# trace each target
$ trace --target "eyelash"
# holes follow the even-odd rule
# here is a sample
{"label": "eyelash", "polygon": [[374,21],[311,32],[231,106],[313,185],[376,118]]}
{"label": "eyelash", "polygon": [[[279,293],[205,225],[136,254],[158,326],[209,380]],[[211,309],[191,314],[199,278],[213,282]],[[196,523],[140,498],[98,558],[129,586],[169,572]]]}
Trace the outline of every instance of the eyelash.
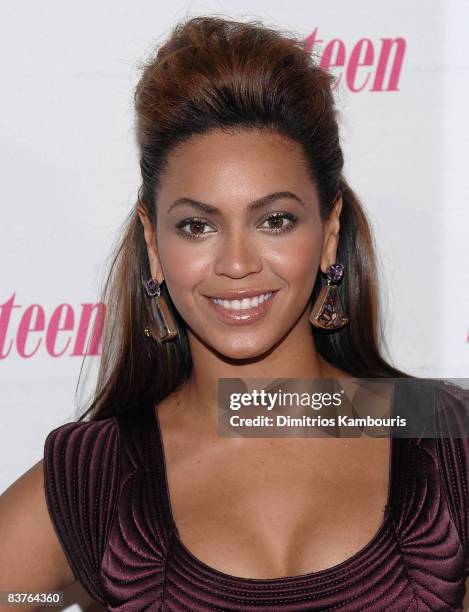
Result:
{"label": "eyelash", "polygon": [[[280,228],[274,228],[270,230],[271,233],[278,234],[282,234],[292,230],[297,225],[298,217],[292,213],[288,212],[284,212],[282,213],[273,213],[264,219],[263,223],[272,219],[285,218],[291,221],[290,225]],[[177,223],[175,227],[179,230],[177,233],[186,239],[191,240],[200,240],[199,236],[204,234],[194,235],[182,230],[184,226],[195,223],[203,225],[210,225],[205,221],[198,217],[193,217],[184,219]]]}

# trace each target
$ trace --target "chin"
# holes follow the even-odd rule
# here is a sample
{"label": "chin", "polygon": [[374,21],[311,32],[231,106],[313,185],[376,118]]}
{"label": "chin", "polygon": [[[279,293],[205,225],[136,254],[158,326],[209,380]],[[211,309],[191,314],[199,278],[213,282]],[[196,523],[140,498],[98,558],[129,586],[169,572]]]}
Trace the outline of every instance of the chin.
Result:
{"label": "chin", "polygon": [[228,338],[225,342],[218,344],[211,343],[212,347],[218,354],[226,359],[237,360],[255,360],[265,356],[274,348],[274,343],[264,339],[260,340],[253,337],[251,341],[247,341],[246,337],[243,338],[237,339],[230,342]]}
{"label": "chin", "polygon": [[266,337],[265,333],[262,334],[253,330],[250,331],[238,329],[224,331],[211,327],[207,336],[207,328],[203,329],[201,333],[197,333],[193,328],[188,328],[189,333],[189,337],[192,335],[209,350],[216,354],[221,358],[232,360],[243,360],[256,359],[264,357],[276,347],[281,342],[283,337],[276,338],[272,337]]}

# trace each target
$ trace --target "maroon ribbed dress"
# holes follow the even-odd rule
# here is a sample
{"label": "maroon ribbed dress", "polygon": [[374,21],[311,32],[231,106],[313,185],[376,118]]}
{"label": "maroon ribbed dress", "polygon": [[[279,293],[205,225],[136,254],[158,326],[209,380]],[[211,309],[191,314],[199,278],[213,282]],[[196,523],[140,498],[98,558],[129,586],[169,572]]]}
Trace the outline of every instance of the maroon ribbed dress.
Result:
{"label": "maroon ribbed dress", "polygon": [[[182,542],[172,517],[166,475],[163,444],[157,416],[154,410],[143,411],[97,421],[68,423],[51,431],[44,442],[44,468],[46,501],[53,524],[75,575],[93,598],[112,610],[126,611],[155,610],[235,610],[239,611],[360,610],[461,610],[469,567],[469,438],[392,438],[388,500],[382,524],[372,540],[353,556],[330,568],[292,577],[261,579],[235,577],[212,568],[195,557]],[[439,418],[469,418],[469,392],[440,384],[436,389],[433,409]]]}

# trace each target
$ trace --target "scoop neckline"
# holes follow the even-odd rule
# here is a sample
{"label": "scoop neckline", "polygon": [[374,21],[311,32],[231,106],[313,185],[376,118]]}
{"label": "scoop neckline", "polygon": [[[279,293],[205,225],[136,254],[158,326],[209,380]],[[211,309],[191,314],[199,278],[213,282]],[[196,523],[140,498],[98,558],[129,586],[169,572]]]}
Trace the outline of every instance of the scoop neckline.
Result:
{"label": "scoop neckline", "polygon": [[[270,585],[323,578],[328,575],[343,571],[363,556],[378,543],[388,528],[393,500],[393,493],[395,488],[396,448],[395,439],[392,435],[392,427],[389,432],[388,479],[387,498],[382,520],[375,534],[364,546],[351,556],[332,566],[319,570],[295,575],[270,578],[252,578],[232,575],[217,569],[200,560],[196,555],[189,550],[182,540],[175,522],[170,497],[163,438],[162,436],[158,408],[158,403],[152,405],[152,423],[156,436],[158,453],[161,459],[162,470],[157,470],[156,477],[162,476],[161,490],[163,495],[163,501],[168,511],[170,526],[173,538],[177,544],[192,561],[196,565],[208,572],[215,575],[222,579],[248,584],[263,584]],[[395,381],[392,388],[390,407],[390,417],[394,417],[397,400],[396,395],[397,380]]]}

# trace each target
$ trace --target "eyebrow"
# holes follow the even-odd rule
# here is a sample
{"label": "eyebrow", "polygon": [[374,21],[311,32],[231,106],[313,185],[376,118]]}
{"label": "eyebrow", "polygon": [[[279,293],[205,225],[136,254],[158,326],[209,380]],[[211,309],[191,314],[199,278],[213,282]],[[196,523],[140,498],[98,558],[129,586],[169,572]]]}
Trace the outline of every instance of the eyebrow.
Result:
{"label": "eyebrow", "polygon": [[[250,202],[247,207],[248,212],[261,208],[266,207],[276,200],[288,198],[296,201],[304,207],[305,203],[295,194],[289,191],[281,191],[272,193]],[[188,205],[200,211],[207,213],[217,214],[221,213],[220,209],[214,206],[186,197],[181,197],[174,201],[168,209],[168,213],[173,209],[179,206]]]}

